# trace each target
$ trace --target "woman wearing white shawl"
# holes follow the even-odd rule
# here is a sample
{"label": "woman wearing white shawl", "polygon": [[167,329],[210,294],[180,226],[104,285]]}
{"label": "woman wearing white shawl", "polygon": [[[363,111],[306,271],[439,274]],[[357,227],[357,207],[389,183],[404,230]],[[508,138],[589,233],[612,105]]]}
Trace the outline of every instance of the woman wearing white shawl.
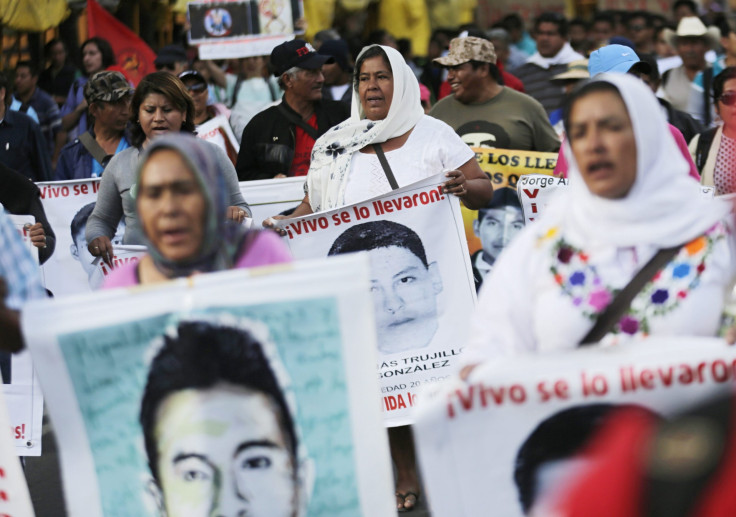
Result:
{"label": "woman wearing white shawl", "polygon": [[[445,192],[457,195],[471,209],[483,207],[492,197],[492,185],[478,165],[474,154],[447,124],[425,115],[420,102],[419,86],[415,76],[398,51],[389,47],[373,45],[363,49],[357,59],[353,85],[354,91],[350,118],[334,127],[317,140],[314,147],[307,182],[307,196],[290,217],[296,217],[355,203],[389,192],[391,188],[373,148],[372,144],[380,144],[399,186],[402,187],[441,172],[446,172]],[[269,220],[264,226],[273,226]]]}
{"label": "woman wearing white shawl", "polygon": [[[372,146],[379,143],[400,188],[442,172],[449,178],[444,184],[444,191],[458,196],[468,208],[475,209],[485,206],[492,197],[493,190],[489,179],[481,170],[472,151],[448,125],[423,113],[417,79],[398,51],[388,47],[374,45],[363,49],[356,62],[351,117],[325,133],[315,144],[307,180],[307,195],[290,217],[296,217],[360,202],[391,191],[391,186]],[[408,426],[389,428],[389,440],[397,474],[396,483],[397,510],[402,511],[412,510],[420,497],[412,436]],[[266,220],[263,225],[272,227],[274,221]],[[277,215],[273,219],[285,218]]]}
{"label": "woman wearing white shawl", "polygon": [[719,330],[721,314],[734,274],[734,249],[728,216],[730,205],[701,195],[697,182],[688,176],[688,167],[669,132],[656,99],[641,81],[629,75],[602,73],[572,96],[564,121],[570,137],[565,154],[570,157],[569,188],[551,203],[542,219],[525,228],[500,257],[482,289],[472,325],[470,345],[465,349],[463,377],[467,378],[475,363],[501,355],[576,348],[612,299],[660,249],[682,246],[676,256],[649,281],[634,299],[629,310],[602,342],[610,344],[626,336],[665,335],[715,336]]}

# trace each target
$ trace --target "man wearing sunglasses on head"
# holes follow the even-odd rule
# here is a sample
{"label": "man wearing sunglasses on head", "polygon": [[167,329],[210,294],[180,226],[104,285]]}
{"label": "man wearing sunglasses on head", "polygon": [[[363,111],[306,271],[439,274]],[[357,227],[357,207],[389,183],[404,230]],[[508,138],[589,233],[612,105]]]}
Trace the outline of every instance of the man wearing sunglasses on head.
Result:
{"label": "man wearing sunglasses on head", "polygon": [[[207,81],[204,76],[195,70],[187,70],[178,76],[192,97],[194,106],[194,120],[197,136],[221,147],[235,165],[237,160],[238,150],[235,146],[236,142],[234,134],[230,138],[229,124],[230,110],[223,104],[210,102],[208,86]],[[204,128],[203,125],[221,115],[221,124],[217,125],[209,124]]]}
{"label": "man wearing sunglasses on head", "polygon": [[166,71],[176,76],[178,76],[185,71],[188,65],[188,60],[185,49],[179,45],[168,45],[160,49],[154,62],[154,65],[157,71]]}

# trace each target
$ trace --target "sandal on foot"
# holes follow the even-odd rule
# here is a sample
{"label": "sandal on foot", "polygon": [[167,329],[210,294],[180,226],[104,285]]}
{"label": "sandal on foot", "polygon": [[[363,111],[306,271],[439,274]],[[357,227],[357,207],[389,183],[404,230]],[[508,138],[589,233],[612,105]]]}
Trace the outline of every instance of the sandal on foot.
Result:
{"label": "sandal on foot", "polygon": [[403,506],[401,508],[397,508],[399,512],[406,512],[414,510],[418,502],[419,498],[419,494],[411,491],[408,491],[404,493],[396,492],[395,496],[402,499],[402,504],[405,505],[409,496],[414,498],[412,506],[409,507]]}

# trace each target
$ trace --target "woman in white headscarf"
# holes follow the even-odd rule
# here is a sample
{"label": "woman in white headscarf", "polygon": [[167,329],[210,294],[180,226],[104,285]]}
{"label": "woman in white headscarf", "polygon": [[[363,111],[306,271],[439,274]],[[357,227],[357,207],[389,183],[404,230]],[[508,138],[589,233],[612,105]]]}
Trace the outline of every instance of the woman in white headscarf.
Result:
{"label": "woman in white headscarf", "polygon": [[564,117],[568,139],[566,154],[570,157],[569,188],[552,203],[544,217],[523,231],[499,259],[482,289],[471,332],[471,342],[465,351],[463,377],[467,378],[475,363],[502,355],[572,349],[579,346],[611,301],[660,249],[676,248],[663,267],[654,270],[626,310],[604,332],[601,342],[608,345],[627,336],[664,335],[715,336],[719,330],[722,311],[732,281],[735,260],[733,241],[728,220],[729,204],[702,196],[697,182],[688,176],[688,166],[679,152],[653,95],[640,80],[630,76],[602,74],[573,94]]}
{"label": "woman in white headscarf", "polygon": [[[307,180],[307,195],[291,216],[296,217],[360,202],[389,192],[392,188],[376,153],[376,145],[381,148],[400,188],[441,172],[446,172],[445,192],[455,194],[471,209],[482,208],[492,197],[492,185],[478,165],[474,154],[449,126],[438,120],[425,115],[421,105],[419,87],[415,76],[398,51],[389,47],[373,45],[363,49],[356,62],[353,86],[354,92],[350,118],[334,127],[321,137],[315,144]],[[270,220],[264,225],[272,226]]]}
{"label": "woman in white headscarf", "polygon": [[[392,188],[387,174],[376,153],[383,152],[398,187],[406,186],[439,173],[445,172],[444,192],[457,195],[469,209],[483,208],[492,197],[493,191],[489,178],[482,172],[472,151],[447,124],[424,114],[417,79],[399,52],[389,47],[374,45],[363,49],[356,62],[351,117],[328,131],[315,143],[306,185],[306,196],[290,217],[296,217],[353,204],[390,192]],[[412,436],[408,426],[389,428],[389,440],[396,469],[396,501],[398,511],[410,511],[416,506],[420,492],[416,469]],[[266,220],[263,225],[271,227],[274,221]]]}

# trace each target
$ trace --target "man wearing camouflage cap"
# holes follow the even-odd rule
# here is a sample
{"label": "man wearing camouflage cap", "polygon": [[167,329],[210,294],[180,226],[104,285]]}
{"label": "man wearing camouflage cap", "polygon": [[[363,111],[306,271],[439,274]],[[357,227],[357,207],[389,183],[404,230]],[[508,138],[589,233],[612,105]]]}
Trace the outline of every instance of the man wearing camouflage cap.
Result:
{"label": "man wearing camouflage cap", "polygon": [[89,130],[62,149],[54,177],[55,180],[81,179],[100,176],[111,157],[130,146],[130,140],[126,130],[130,117],[130,105],[133,89],[121,73],[113,71],[103,71],[95,74],[84,86],[84,97],[88,104],[89,114],[93,122]]}
{"label": "man wearing camouflage cap", "polygon": [[551,152],[559,150],[560,143],[541,104],[527,95],[503,86],[501,76],[496,64],[496,54],[491,41],[476,37],[455,38],[451,41],[448,55],[434,60],[435,64],[447,69],[449,82],[453,93],[438,102],[428,114],[439,119],[451,126],[470,147],[484,147]]}

